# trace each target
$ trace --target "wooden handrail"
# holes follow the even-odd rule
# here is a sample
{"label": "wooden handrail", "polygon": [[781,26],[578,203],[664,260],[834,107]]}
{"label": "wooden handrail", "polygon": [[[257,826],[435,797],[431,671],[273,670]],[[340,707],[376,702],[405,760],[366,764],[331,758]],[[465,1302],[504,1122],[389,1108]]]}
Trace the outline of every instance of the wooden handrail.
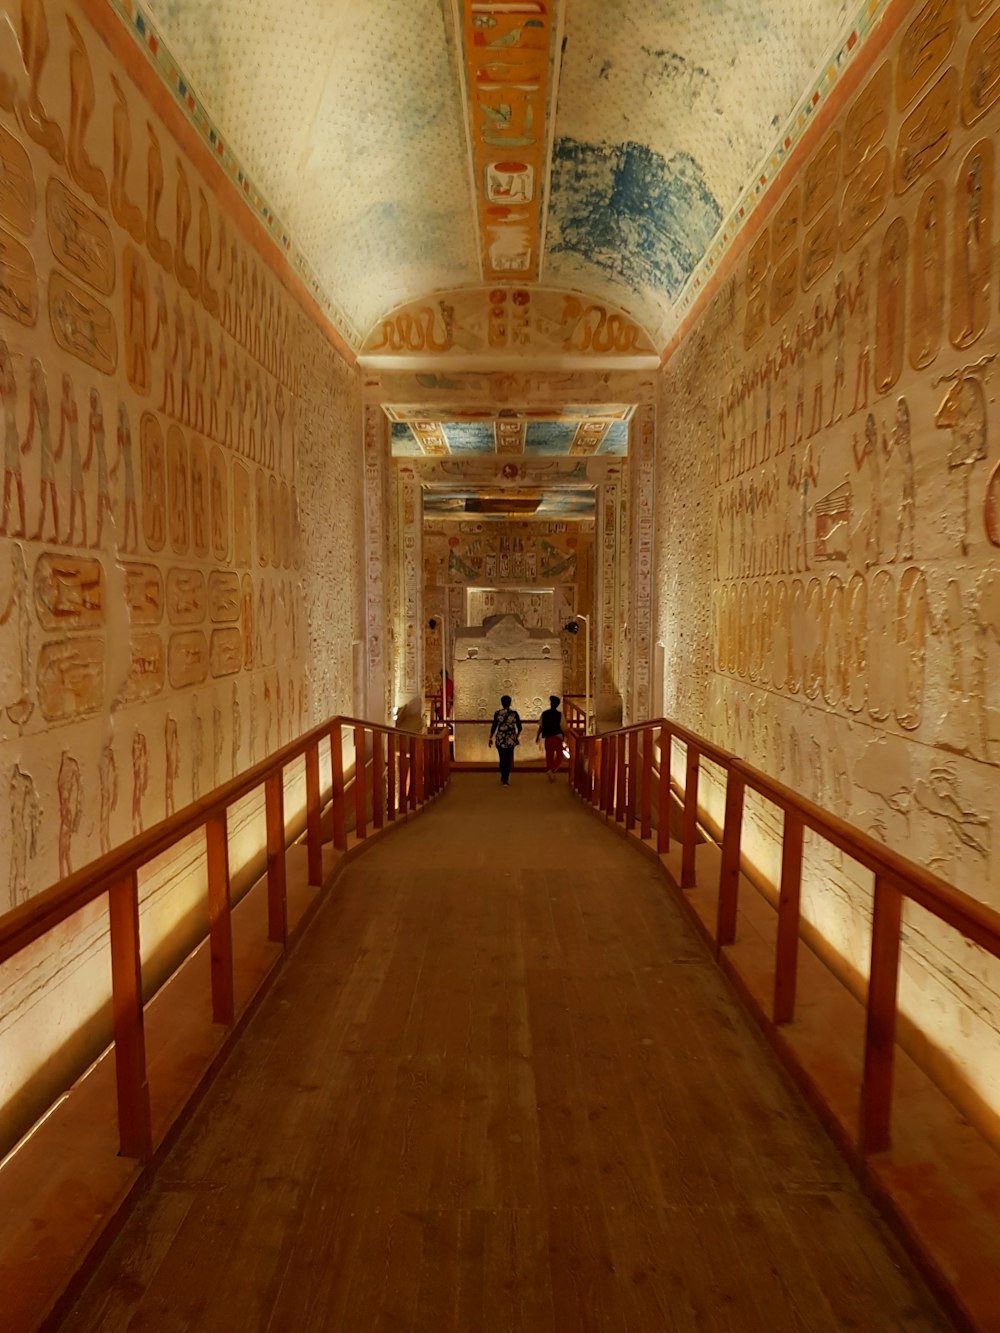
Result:
{"label": "wooden handrail", "polygon": [[[305,757],[305,810],[308,880],[318,887],[322,884],[322,832],[319,745],[330,742],[332,840],[336,849],[346,849],[343,747],[344,731],[351,730],[354,742],[355,834],[359,841],[367,837],[369,808],[375,831],[383,827],[385,813],[390,820],[436,795],[448,781],[447,735],[408,735],[404,768],[401,734],[386,725],[335,716],[284,746],[257,765],[0,918],[0,963],[10,958],[103,895],[108,896],[112,1007],[121,1155],[147,1160],[152,1152],[150,1093],[146,1076],[142,967],[139,934],[139,869],[190,835],[203,832],[206,863],[206,893],[213,1022],[229,1028],[235,1020],[227,808],[260,787],[265,792],[267,939],[284,948],[288,939],[287,830],[284,807],[286,766]],[[383,783],[381,735],[389,736],[388,755],[400,755],[399,788]],[[372,762],[367,762],[370,737]]]}
{"label": "wooden handrail", "polygon": [[[794,1021],[804,835],[807,828],[874,875],[874,910],[858,1146],[863,1154],[886,1150],[890,1143],[894,1044],[898,1010],[898,984],[903,902],[909,899],[994,957],[1000,958],[1000,913],[944,880],[726,750],[671,719],[659,718],[604,732],[579,744],[579,759],[569,772],[576,794],[627,833],[634,827],[636,782],[641,783],[645,810],[645,748],[658,731],[658,761],[653,765],[658,787],[656,829],[642,825],[639,834],[661,854],[670,853],[671,804],[681,804],[681,860],[679,882],[681,889],[696,887],[696,845],[712,822],[700,815],[697,799],[701,760],[706,759],[722,769],[725,782],[725,814],[718,871],[715,941],[720,950],[736,942],[740,885],[743,867],[742,830],[746,792],[751,790],[784,812],[774,972],[773,1019],[776,1025]],[[676,788],[670,770],[669,751],[675,739],[686,747],[684,792]]]}
{"label": "wooden handrail", "polygon": [[5,961],[110,889],[115,883],[138,870],[190,834],[200,831],[210,820],[265,783],[268,777],[307,753],[309,749],[332,734],[336,728],[351,729],[359,725],[382,734],[400,735],[393,727],[342,716],[320,724],[249,769],[180,810],[0,917],[0,964]]}

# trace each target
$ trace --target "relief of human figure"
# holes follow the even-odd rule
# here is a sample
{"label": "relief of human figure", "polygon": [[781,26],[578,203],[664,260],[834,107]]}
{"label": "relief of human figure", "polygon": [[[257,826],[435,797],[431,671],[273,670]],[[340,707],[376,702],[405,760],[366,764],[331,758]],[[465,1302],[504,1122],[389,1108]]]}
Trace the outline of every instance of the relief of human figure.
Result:
{"label": "relief of human figure", "polygon": [[126,325],[125,332],[126,354],[126,372],[129,383],[140,393],[147,394],[151,383],[147,327],[147,298],[143,266],[136,252],[126,254],[128,293],[125,305]]}
{"label": "relief of human figure", "polygon": [[111,849],[111,819],[118,802],[118,780],[117,765],[113,747],[110,743],[103,746],[99,769],[100,801],[100,816],[99,833],[101,854],[107,854]]}
{"label": "relief of human figure", "polygon": [[270,755],[272,749],[271,740],[271,729],[273,720],[271,687],[269,679],[265,678],[263,694],[264,722],[264,756]]}
{"label": "relief of human figure", "polygon": [[62,445],[53,453],[50,431],[50,412],[45,373],[38,358],[32,358],[30,372],[29,418],[21,450],[25,455],[29,450],[33,441],[36,424],[39,433],[40,453],[40,481],[38,526],[31,540],[40,540],[43,532],[47,501],[51,501],[53,529],[50,540],[56,543],[59,539],[58,495],[56,490],[54,465],[61,457]]}
{"label": "relief of human figure", "polygon": [[231,739],[231,776],[235,777],[240,771],[240,754],[242,743],[242,718],[241,714],[239,690],[235,680],[232,686],[231,715],[232,728]]}
{"label": "relief of human figure", "polygon": [[[213,346],[210,327],[206,326],[205,333],[203,358],[197,382],[195,401],[195,429],[207,434],[212,438],[212,421],[215,409],[214,392]],[[209,398],[208,428],[206,431],[204,401],[206,391]]]}
{"label": "relief of human figure", "polygon": [[92,388],[90,392],[90,409],[88,447],[83,466],[85,471],[89,468],[92,456],[96,455],[97,473],[97,494],[96,535],[91,549],[100,549],[102,544],[104,518],[106,514],[113,518],[105,437],[105,429],[101,399],[97,388]]}
{"label": "relief of human figure", "polygon": [[[213,437],[223,444],[232,444],[232,436],[230,406],[231,394],[227,391],[228,371],[228,361],[225,335],[220,332],[219,343],[217,379],[211,405],[211,412],[216,421],[215,431]],[[217,404],[221,404],[224,410],[224,416],[220,422],[217,415]]]}
{"label": "relief of human figure", "polygon": [[204,761],[204,746],[203,721],[197,707],[197,696],[191,696],[191,725],[190,734],[191,756],[191,800],[196,801],[201,793],[202,779],[202,769]]}
{"label": "relief of human figure", "polygon": [[132,146],[129,109],[122,87],[115,75],[110,74],[115,100],[113,115],[113,168],[110,195],[111,210],[115,219],[129,234],[137,245],[142,245],[145,235],[145,221],[141,210],[128,196],[126,184]]}
{"label": "relief of human figure", "polygon": [[164,796],[165,800],[165,813],[168,817],[175,812],[175,784],[180,772],[180,752],[177,722],[169,713],[165,719],[164,738],[165,764]]}
{"label": "relief of human figure", "polygon": [[882,445],[887,467],[894,459],[900,471],[900,499],[897,513],[895,546],[890,561],[911,561],[914,557],[915,509],[915,484],[914,465],[911,444],[911,426],[909,409],[905,397],[898,398],[894,423],[890,433],[883,432]]}
{"label": "relief of human figure", "polygon": [[17,542],[12,542],[10,547],[11,561],[11,586],[6,605],[0,613],[0,627],[6,625],[16,613],[17,621],[17,638],[20,656],[20,676],[18,697],[10,704],[6,705],[6,712],[9,719],[20,728],[29,718],[33,710],[31,698],[31,610],[29,602],[29,587],[28,570],[23,547]]}
{"label": "relief of human figure", "polygon": [[212,767],[213,779],[212,783],[213,789],[219,786],[222,779],[222,759],[225,741],[222,712],[217,698],[213,697],[213,763]]}
{"label": "relief of human figure", "polygon": [[258,734],[257,701],[256,692],[251,681],[250,695],[249,738],[249,765],[252,766],[257,761],[257,744]]}
{"label": "relief of human figure", "polygon": [[132,765],[133,773],[132,796],[132,816],[133,834],[137,836],[143,832],[143,816],[142,803],[148,789],[149,775],[148,747],[144,733],[137,728],[133,733],[132,748]]}
{"label": "relief of human figure", "polygon": [[871,483],[871,498],[865,522],[864,551],[864,568],[880,563],[881,553],[880,533],[881,513],[880,473],[877,427],[874,416],[869,412],[866,416],[863,440],[860,445],[856,434],[852,437],[852,451],[856,469],[860,473],[866,461],[870,459]]}
{"label": "relief of human figure", "polygon": [[956,347],[967,347],[982,334],[989,317],[989,292],[992,255],[991,235],[992,209],[992,146],[987,140],[970,151],[962,168],[956,200],[955,239],[955,275],[950,338]]}
{"label": "relief of human figure", "polygon": [[84,465],[80,453],[78,410],[71,380],[69,374],[64,374],[62,380],[62,394],[60,406],[60,434],[57,458],[63,453],[67,433],[69,438],[70,460],[70,507],[68,528],[65,540],[66,544],[73,545],[77,505],[81,509],[82,531],[81,545],[87,546],[87,524],[86,497],[84,485]]}
{"label": "relief of human figure", "polygon": [[275,703],[277,724],[276,737],[276,746],[280,747],[284,738],[284,705],[280,674],[275,676]]}
{"label": "relief of human figure", "polygon": [[67,146],[67,164],[71,177],[93,197],[99,208],[103,209],[107,205],[108,195],[105,176],[89,157],[84,141],[95,104],[94,82],[89,59],[79,28],[67,14],[66,21],[70,32],[71,46],[69,59],[70,81],[70,125]]}
{"label": "relief of human figure", "polygon": [[78,762],[68,751],[63,750],[57,782],[59,809],[59,826],[58,845],[59,875],[61,879],[72,873],[72,837],[79,829],[82,818],[83,801],[82,796],[82,781]]}
{"label": "relief of human figure", "polygon": [[[123,470],[123,527],[119,545],[119,552],[136,552],[138,548],[137,523],[137,512],[131,432],[126,403],[121,401],[118,410],[117,443],[118,453],[114,463],[110,469],[110,478],[116,477],[120,466]],[[129,536],[130,528],[132,536],[129,545]]]}
{"label": "relief of human figure", "polygon": [[7,532],[12,491],[16,493],[19,517],[18,527],[11,535],[15,537],[24,537],[26,532],[25,505],[21,458],[16,418],[17,388],[10,354],[5,340],[0,339],[0,399],[2,403],[4,434],[4,465],[2,511],[0,522],[0,536],[6,536]]}
{"label": "relief of human figure", "polygon": [[41,825],[42,808],[32,777],[15,764],[12,770],[9,791],[10,826],[11,830],[10,855],[10,904],[12,908],[28,900],[31,893],[29,881],[29,862],[37,856],[38,833]]}
{"label": "relief of human figure", "polygon": [[39,97],[39,86],[49,50],[49,38],[44,0],[22,0],[20,42],[22,57],[28,76],[28,96],[19,103],[20,116],[25,129],[31,138],[46,150],[56,164],[62,164],[65,159],[65,143],[63,133],[56,121],[47,115]]}
{"label": "relief of human figure", "polygon": [[858,262],[857,279],[853,292],[848,294],[848,309],[849,321],[856,334],[857,348],[854,393],[850,416],[860,410],[867,410],[871,364],[871,355],[869,321],[868,276],[868,260],[866,250],[862,250]]}

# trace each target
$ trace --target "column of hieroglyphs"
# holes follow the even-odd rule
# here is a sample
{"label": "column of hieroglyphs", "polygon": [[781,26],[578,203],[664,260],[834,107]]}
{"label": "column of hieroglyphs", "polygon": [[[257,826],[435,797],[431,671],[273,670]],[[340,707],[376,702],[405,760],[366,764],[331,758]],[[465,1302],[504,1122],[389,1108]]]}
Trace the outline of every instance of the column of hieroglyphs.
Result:
{"label": "column of hieroglyphs", "polygon": [[[0,839],[9,849],[7,908],[290,739],[307,716],[300,521],[335,527],[329,483],[301,491],[302,468],[313,474],[312,450],[330,447],[331,416],[345,410],[347,369],[235,224],[236,193],[201,176],[79,13],[58,0],[23,0],[0,24],[0,385],[5,443],[0,518],[0,620],[5,627],[1,661],[0,781],[8,794],[0,819]],[[327,623],[354,620],[355,557],[351,513],[361,485],[339,498],[345,579],[309,588],[310,621],[321,606]]]}
{"label": "column of hieroglyphs", "polygon": [[[729,319],[709,310],[665,374],[674,406],[670,439],[698,433],[698,394],[718,403],[713,457],[674,478],[677,493],[703,482],[715,493],[715,557],[711,580],[689,565],[677,622],[693,630],[709,595],[714,609],[714,683],[704,729],[795,787],[996,906],[998,898],[996,830],[1000,809],[1000,450],[993,418],[1000,318],[995,266],[1000,10],[979,0],[935,0],[915,8],[783,190],[715,304]],[[1000,1105],[1000,1083],[978,1042],[997,1038],[1000,981],[977,960],[970,975],[957,943],[923,921],[910,930],[903,992],[920,1021],[958,1060],[991,1104]],[[871,888],[838,856],[813,849],[804,909],[852,966],[866,968]],[[658,559],[679,560],[701,536],[665,511],[670,537]],[[713,364],[731,368],[712,386],[693,351],[716,344]],[[765,861],[773,822],[755,814],[749,834]],[[674,671],[701,670],[693,633]]]}

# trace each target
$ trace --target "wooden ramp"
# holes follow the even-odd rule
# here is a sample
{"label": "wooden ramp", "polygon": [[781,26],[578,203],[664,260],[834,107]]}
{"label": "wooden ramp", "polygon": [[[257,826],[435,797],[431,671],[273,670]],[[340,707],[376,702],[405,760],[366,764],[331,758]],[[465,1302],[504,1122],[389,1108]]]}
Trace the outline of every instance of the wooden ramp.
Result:
{"label": "wooden ramp", "polygon": [[149,1329],[161,1333],[347,1333],[502,1333],[622,1333],[942,1330],[950,1327],[736,1002],[652,863],[586,813],[560,783],[517,771],[507,791],[488,773],[455,775],[449,792],[423,818],[376,845],[347,870],[63,1327],[79,1333]]}

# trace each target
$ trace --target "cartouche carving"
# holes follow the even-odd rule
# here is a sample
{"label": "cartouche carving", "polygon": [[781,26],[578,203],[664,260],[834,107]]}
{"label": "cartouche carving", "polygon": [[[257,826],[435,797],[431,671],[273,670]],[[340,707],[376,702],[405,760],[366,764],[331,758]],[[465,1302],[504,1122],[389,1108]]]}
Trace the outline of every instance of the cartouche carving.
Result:
{"label": "cartouche carving", "polygon": [[110,311],[83,289],[72,282],[59,271],[53,271],[49,281],[49,309],[50,323],[57,343],[65,350],[106,374],[111,374],[117,365],[117,336],[113,317]]}
{"label": "cartouche carving", "polygon": [[946,225],[945,202],[945,188],[942,182],[936,180],[926,190],[921,199],[915,223],[912,269],[912,304],[909,352],[911,365],[916,369],[924,368],[932,362],[938,353],[943,332],[944,312],[945,231]]}
{"label": "cartouche carving", "polygon": [[969,346],[981,336],[989,322],[992,255],[993,188],[994,184],[994,151],[991,139],[982,139],[970,149],[963,162],[958,178],[955,199],[953,225],[952,304],[950,323],[950,339],[954,346],[962,348]]}

